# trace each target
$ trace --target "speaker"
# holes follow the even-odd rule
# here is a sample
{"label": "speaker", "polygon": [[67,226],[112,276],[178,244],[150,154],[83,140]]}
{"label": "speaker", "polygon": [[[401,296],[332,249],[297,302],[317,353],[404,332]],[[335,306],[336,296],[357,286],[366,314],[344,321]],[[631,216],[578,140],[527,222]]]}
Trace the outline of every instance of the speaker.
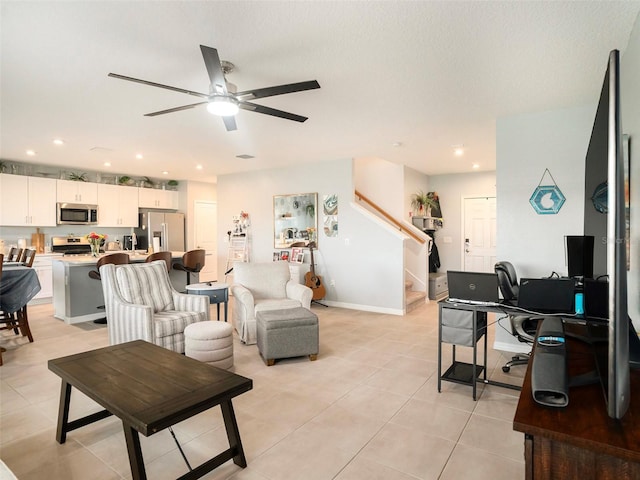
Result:
{"label": "speaker", "polygon": [[558,317],[545,317],[539,327],[532,361],[531,374],[531,385],[533,398],[536,403],[550,407],[566,407],[569,402],[568,390],[569,386],[566,364],[566,351],[563,321]]}
{"label": "speaker", "polygon": [[566,236],[566,248],[568,272],[568,277],[576,277],[593,278],[594,248],[594,236]]}

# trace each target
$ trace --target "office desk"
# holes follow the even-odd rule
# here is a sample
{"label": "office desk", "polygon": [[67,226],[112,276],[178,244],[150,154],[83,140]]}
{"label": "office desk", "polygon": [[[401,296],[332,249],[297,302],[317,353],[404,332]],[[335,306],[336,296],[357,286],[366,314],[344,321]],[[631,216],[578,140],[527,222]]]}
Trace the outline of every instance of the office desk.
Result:
{"label": "office desk", "polygon": [[[113,415],[121,418],[133,480],[146,480],[146,475],[138,433],[149,436],[215,406],[220,405],[229,443],[229,448],[182,476],[182,480],[199,478],[229,460],[242,467],[246,467],[246,461],[232,404],[232,398],[252,389],[252,380],[224,370],[216,368],[185,356],[141,340],[137,340],[48,361],[49,370],[61,377],[62,381],[56,438],[59,444],[65,443],[68,432]],[[69,422],[69,410],[72,386],[79,390],[106,409]]]}
{"label": "office desk", "polygon": [[[443,380],[472,386],[472,397],[476,401],[476,386],[478,382],[516,390],[521,390],[520,386],[489,380],[487,376],[487,313],[509,313],[509,307],[505,305],[492,306],[450,302],[446,300],[438,302],[439,308],[438,374],[438,392],[441,392],[441,384]],[[456,361],[456,345],[473,348],[472,364]],[[452,344],[452,365],[442,374],[442,343]],[[484,338],[483,362],[480,366],[477,360],[477,343]]]}
{"label": "office desk", "polygon": [[[561,409],[541,406],[533,400],[531,389],[531,363],[529,363],[513,423],[514,430],[524,433],[526,479],[566,479],[595,480],[606,479],[627,480],[640,479],[640,371],[631,369],[631,403],[628,411],[621,421],[608,418],[602,386],[598,384],[569,388],[569,405]],[[586,343],[567,337],[567,364],[569,376],[574,376],[588,372],[595,368],[594,356]],[[580,334],[580,325],[565,325],[565,331]]]}

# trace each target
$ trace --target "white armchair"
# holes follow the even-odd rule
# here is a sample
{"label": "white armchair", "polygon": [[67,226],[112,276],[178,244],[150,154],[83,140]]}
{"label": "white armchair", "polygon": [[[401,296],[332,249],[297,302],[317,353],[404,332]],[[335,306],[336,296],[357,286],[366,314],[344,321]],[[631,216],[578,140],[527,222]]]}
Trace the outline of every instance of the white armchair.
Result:
{"label": "white armchair", "polygon": [[234,300],[232,320],[240,338],[245,344],[255,344],[257,340],[256,325],[256,313],[260,311],[302,307],[309,309],[312,298],[312,290],[304,285],[291,281],[290,273],[287,262],[250,263],[242,262],[235,262],[233,270],[233,283],[230,288]]}
{"label": "white armchair", "polygon": [[180,353],[184,353],[184,329],[190,324],[201,321],[209,320],[209,296],[182,294],[175,291],[170,282],[165,262],[159,260],[154,262],[123,265],[108,264],[100,266],[100,272],[105,302],[109,339],[110,345],[141,339]]}

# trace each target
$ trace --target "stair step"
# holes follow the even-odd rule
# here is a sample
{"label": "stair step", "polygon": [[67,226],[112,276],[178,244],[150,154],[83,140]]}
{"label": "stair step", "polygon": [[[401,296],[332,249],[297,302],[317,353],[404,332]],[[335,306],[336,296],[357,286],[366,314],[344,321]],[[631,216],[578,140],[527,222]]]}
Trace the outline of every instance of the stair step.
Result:
{"label": "stair step", "polygon": [[426,292],[414,291],[407,291],[405,298],[405,308],[406,312],[410,311],[425,303],[426,296]]}
{"label": "stair step", "polygon": [[409,280],[405,280],[405,290],[411,290],[411,289],[413,286],[413,281]]}

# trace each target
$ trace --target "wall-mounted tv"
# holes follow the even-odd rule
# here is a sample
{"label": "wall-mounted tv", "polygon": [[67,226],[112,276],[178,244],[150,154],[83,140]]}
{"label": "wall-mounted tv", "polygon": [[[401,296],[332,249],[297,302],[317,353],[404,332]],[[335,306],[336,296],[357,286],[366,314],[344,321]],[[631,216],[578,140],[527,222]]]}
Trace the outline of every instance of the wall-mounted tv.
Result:
{"label": "wall-mounted tv", "polygon": [[608,324],[605,328],[604,342],[594,341],[599,374],[604,390],[609,417],[621,419],[628,409],[630,401],[630,346],[635,349],[640,343],[628,315],[627,304],[627,285],[626,212],[629,202],[628,180],[625,175],[622,141],[620,86],[620,62],[619,51],[613,50],[610,55],[586,157],[585,175],[584,234],[594,236],[594,250],[593,277],[608,280]]}

